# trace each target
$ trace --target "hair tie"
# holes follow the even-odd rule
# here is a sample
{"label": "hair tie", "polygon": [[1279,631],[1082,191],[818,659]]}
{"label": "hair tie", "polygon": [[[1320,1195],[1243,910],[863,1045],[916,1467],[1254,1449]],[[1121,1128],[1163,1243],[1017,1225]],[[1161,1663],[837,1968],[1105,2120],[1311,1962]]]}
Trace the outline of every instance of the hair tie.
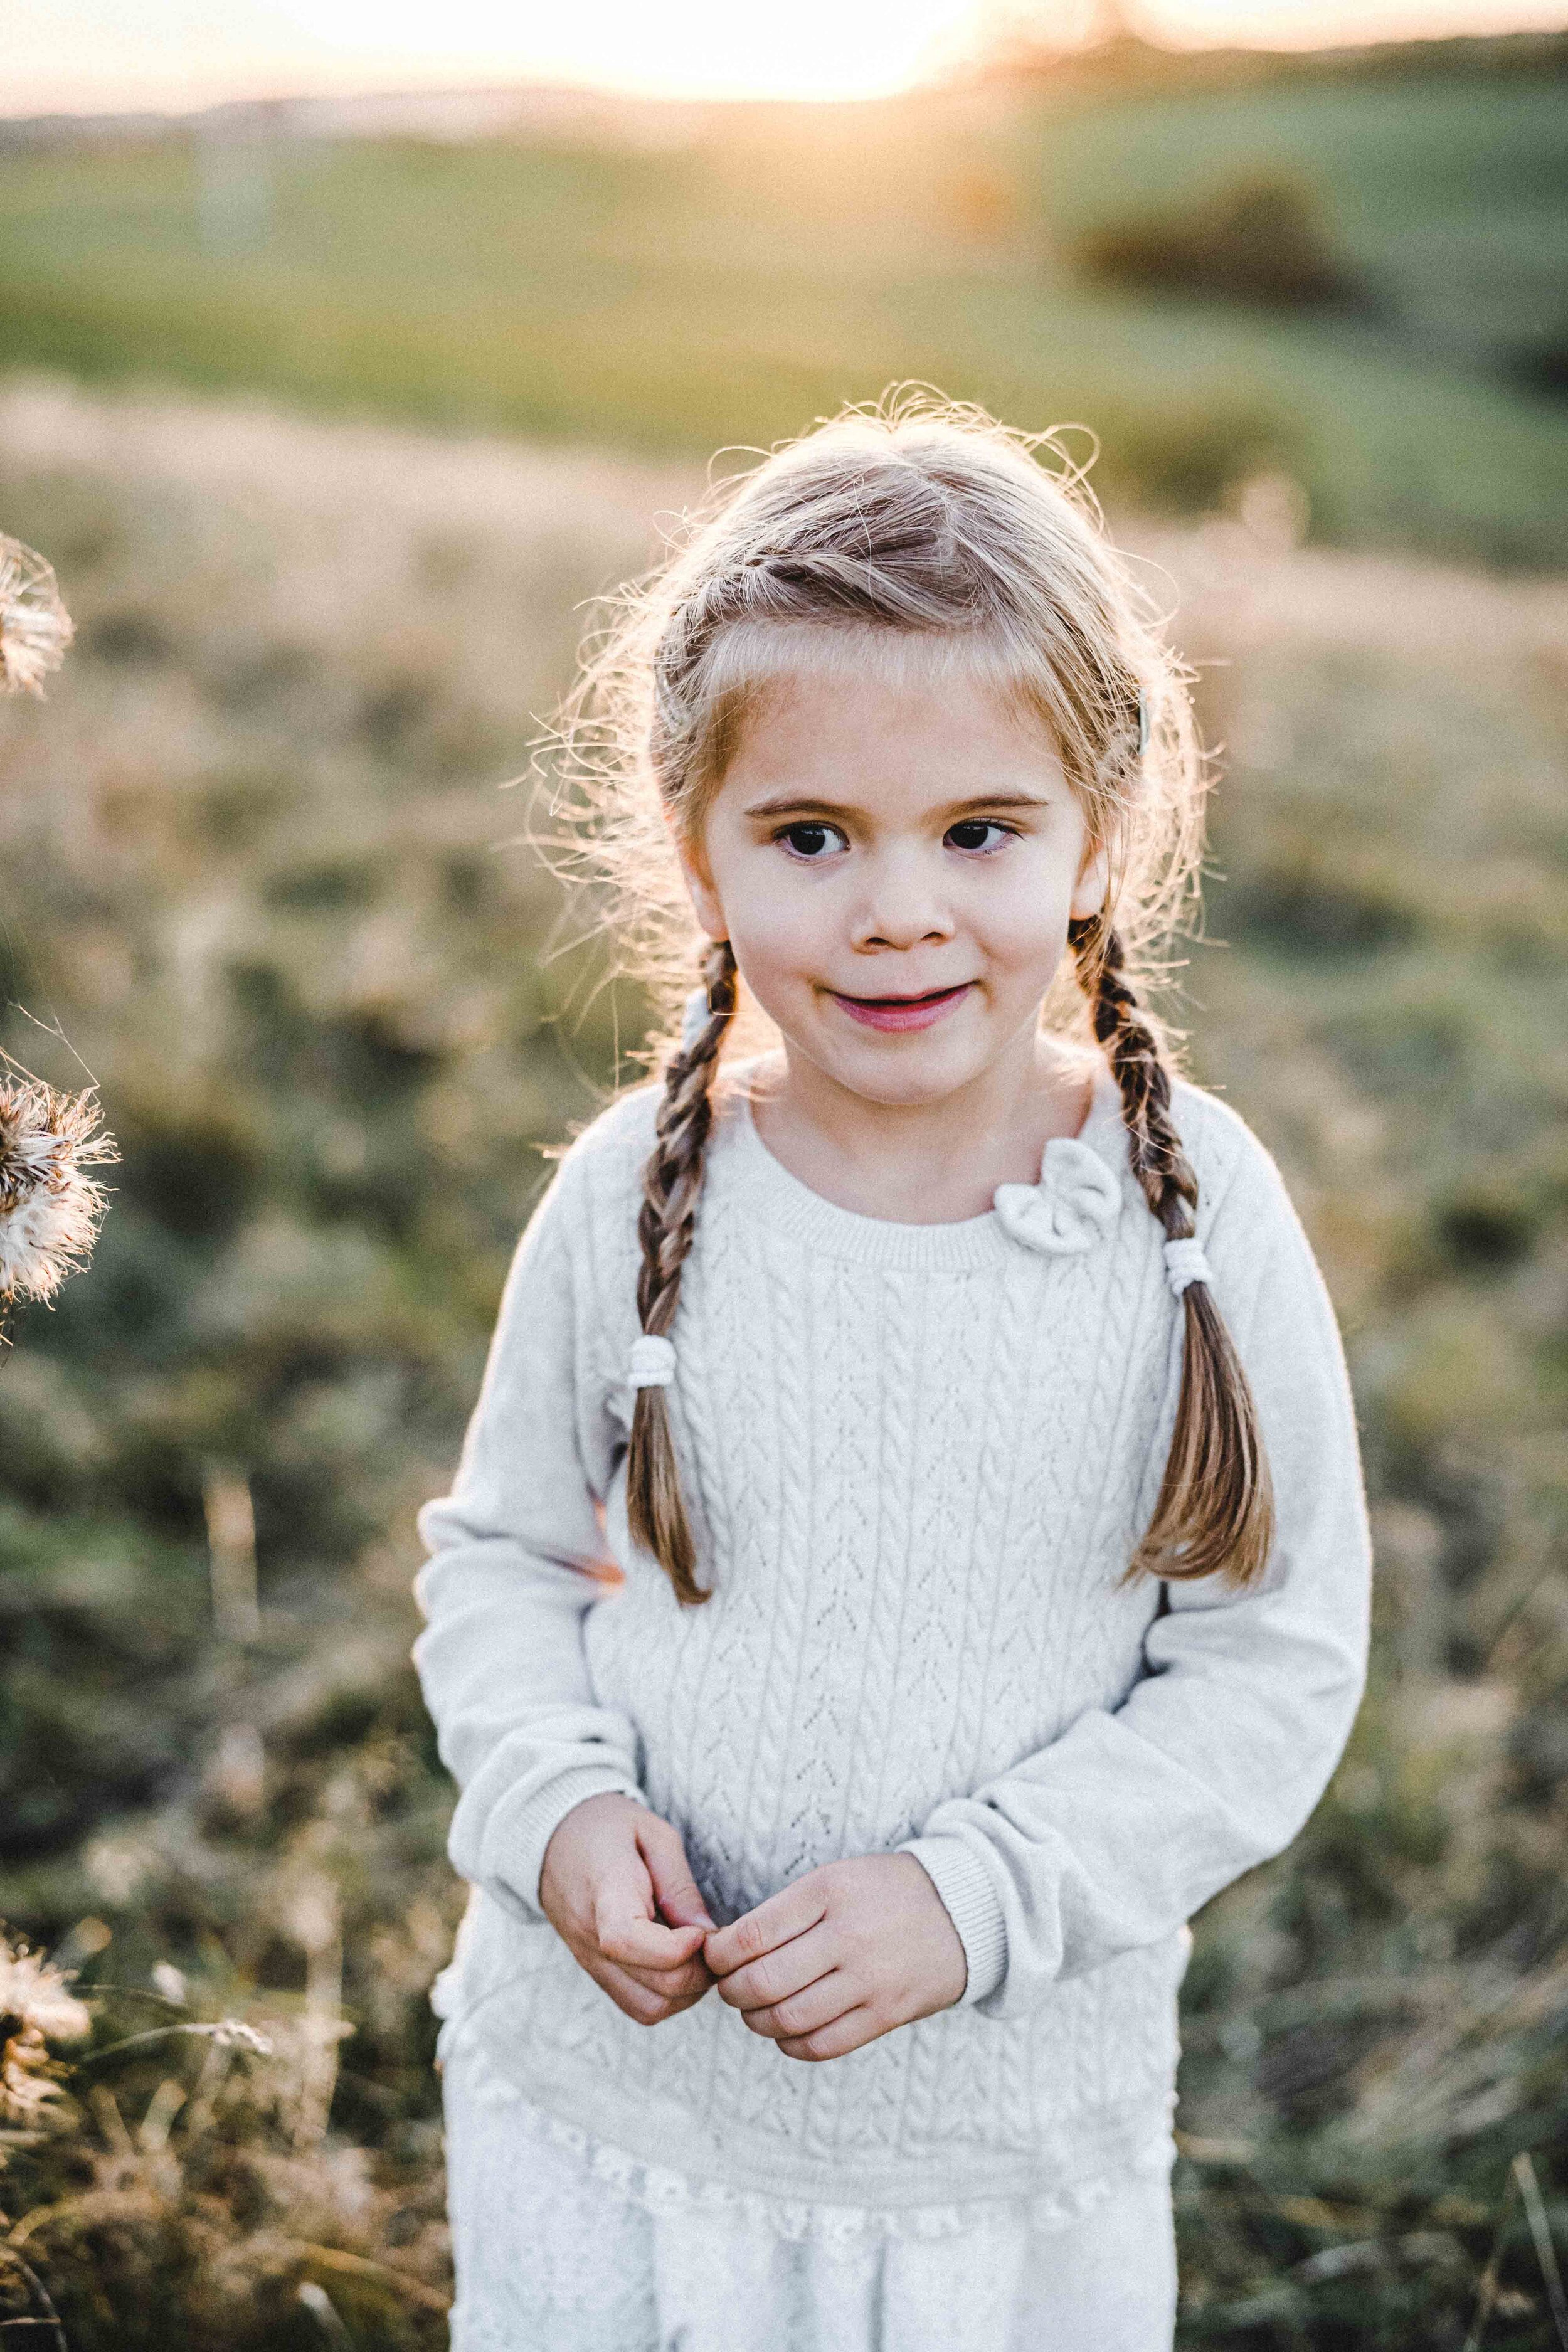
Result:
{"label": "hair tie", "polygon": [[1211,1284],[1212,1269],[1200,1242],[1194,1235],[1166,1241],[1163,1251],[1169,1286],[1173,1297],[1180,1298],[1188,1286],[1194,1283]]}
{"label": "hair tie", "polygon": [[673,1381],[677,1360],[674,1346],[667,1338],[644,1333],[634,1341],[629,1356],[627,1380],[632,1390],[666,1387]]}
{"label": "hair tie", "polygon": [[692,990],[685,1001],[680,1029],[680,1047],[683,1054],[690,1053],[700,1039],[712,1014],[708,990],[704,983]]}

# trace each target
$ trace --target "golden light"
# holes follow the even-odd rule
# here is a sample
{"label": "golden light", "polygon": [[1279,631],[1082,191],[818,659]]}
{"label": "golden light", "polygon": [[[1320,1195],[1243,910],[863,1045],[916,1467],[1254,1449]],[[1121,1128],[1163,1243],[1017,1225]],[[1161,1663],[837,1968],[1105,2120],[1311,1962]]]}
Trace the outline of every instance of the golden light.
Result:
{"label": "golden light", "polygon": [[201,105],[229,98],[372,89],[468,89],[540,81],[585,85],[633,93],[805,99],[868,96],[906,86],[961,39],[973,19],[974,0],[581,0],[555,8],[489,0],[35,0],[7,29],[0,113]]}
{"label": "golden light", "polygon": [[[1083,31],[1094,0],[577,0],[550,8],[538,0],[31,0],[6,23],[0,113],[195,108],[229,99],[357,91],[479,89],[554,82],[647,95],[813,100],[872,96],[907,87],[973,48],[986,31],[1025,15],[1069,41]],[[1184,46],[1233,41],[1280,47],[1560,22],[1563,0],[1125,0],[1129,15],[1153,37]]]}
{"label": "golden light", "polygon": [[[872,95],[903,87],[919,74],[936,44],[972,13],[961,0],[787,0],[787,5],[746,5],[746,0],[578,0],[568,8],[519,12],[468,2],[443,16],[443,40],[460,31],[464,48],[486,46],[498,69],[509,58],[532,77],[637,91],[696,95],[816,99]],[[414,45],[417,28],[429,23],[428,11],[405,0],[380,8],[364,0],[310,0],[310,18],[336,39]]]}

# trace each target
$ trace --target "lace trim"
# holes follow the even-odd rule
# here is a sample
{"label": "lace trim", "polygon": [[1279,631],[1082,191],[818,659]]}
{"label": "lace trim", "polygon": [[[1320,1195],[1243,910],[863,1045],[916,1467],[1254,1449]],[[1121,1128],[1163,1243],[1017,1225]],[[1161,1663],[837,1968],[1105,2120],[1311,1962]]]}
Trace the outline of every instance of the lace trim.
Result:
{"label": "lace trim", "polygon": [[535,2142],[569,2152],[617,2197],[651,2213],[701,2211],[746,2229],[764,2231],[795,2242],[809,2238],[845,2246],[873,2238],[942,2240],[984,2229],[1016,2227],[1046,2231],[1069,2225],[1104,2203],[1131,2177],[1142,2178],[1168,2168],[1176,2150],[1167,2132],[1131,2163],[1125,2175],[1100,2176],[1066,2191],[968,2200],[950,2204],[884,2209],[801,2201],[764,2196],[642,2160],[533,2105],[515,2084],[489,2072],[467,2080],[463,2095],[479,2105],[514,2108],[516,2125]]}

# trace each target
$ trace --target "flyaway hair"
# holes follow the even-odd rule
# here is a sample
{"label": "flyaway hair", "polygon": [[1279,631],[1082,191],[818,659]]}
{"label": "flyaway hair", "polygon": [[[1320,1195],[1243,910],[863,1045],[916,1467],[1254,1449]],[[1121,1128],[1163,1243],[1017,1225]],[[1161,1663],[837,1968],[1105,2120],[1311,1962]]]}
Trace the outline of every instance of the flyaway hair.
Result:
{"label": "flyaway hair", "polygon": [[[1042,1016],[1060,1034],[1098,1038],[1118,1079],[1132,1169],[1169,1243],[1194,1235],[1198,1188],[1170,1116],[1173,1038],[1139,994],[1170,979],[1169,948],[1195,913],[1207,780],[1183,670],[1130,563],[1109,541],[1098,505],[1057,436],[1012,433],[979,409],[911,385],[840,415],[714,488],[659,570],[621,593],[554,730],[542,742],[585,866],[607,896],[606,928],[674,1011],[700,960],[709,1018],[663,1051],[663,1097],[641,1210],[638,1305],[644,1335],[668,1340],[676,1326],[682,1271],[696,1231],[714,1080],[747,1000],[727,943],[699,942],[682,886],[675,843],[695,844],[730,759],[773,684],[805,667],[818,675],[888,664],[895,675],[938,678],[960,666],[1047,730],[1110,872],[1105,909],[1073,931]],[[1207,1282],[1197,1278],[1183,1291],[1184,1367],[1173,1442],[1157,1507],[1127,1572],[1247,1583],[1260,1574],[1273,1545],[1273,1506],[1255,1402]],[[665,1387],[638,1389],[627,1457],[629,1524],[688,1605],[706,1599],[681,1491]]]}

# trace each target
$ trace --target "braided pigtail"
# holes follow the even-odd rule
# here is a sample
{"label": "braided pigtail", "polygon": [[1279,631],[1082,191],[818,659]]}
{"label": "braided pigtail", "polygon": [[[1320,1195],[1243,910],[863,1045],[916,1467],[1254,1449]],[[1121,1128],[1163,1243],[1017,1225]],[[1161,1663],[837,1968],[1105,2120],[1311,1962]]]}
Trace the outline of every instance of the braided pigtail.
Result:
{"label": "braided pigtail", "polygon": [[[1182,1294],[1185,1320],[1182,1383],[1168,1462],[1153,1517],[1127,1572],[1147,1571],[1164,1580],[1187,1580],[1218,1571],[1241,1587],[1260,1576],[1273,1543],[1274,1514],[1268,1464],[1249,1382],[1204,1274],[1188,1260]],[[1121,1088],[1131,1164],[1170,1244],[1193,1241],[1199,1186],[1172,1120],[1169,1072],[1123,969],[1123,948],[1113,927],[1098,917],[1073,923],[1068,933],[1099,1036]]]}
{"label": "braided pigtail", "polygon": [[634,1379],[637,1381],[627,1461],[627,1511],[631,1534],[664,1567],[682,1604],[696,1605],[710,1596],[695,1580],[696,1552],[682,1494],[664,1389],[674,1365],[668,1336],[676,1318],[683,1266],[691,1246],[712,1113],[711,1090],[721,1045],[736,1007],[736,963],[728,940],[711,944],[703,961],[708,1018],[689,1033],[668,1065],[654,1149],[644,1170],[644,1199],[637,1225],[642,1255],[637,1298],[644,1339],[664,1342],[644,1371],[634,1350]]}

